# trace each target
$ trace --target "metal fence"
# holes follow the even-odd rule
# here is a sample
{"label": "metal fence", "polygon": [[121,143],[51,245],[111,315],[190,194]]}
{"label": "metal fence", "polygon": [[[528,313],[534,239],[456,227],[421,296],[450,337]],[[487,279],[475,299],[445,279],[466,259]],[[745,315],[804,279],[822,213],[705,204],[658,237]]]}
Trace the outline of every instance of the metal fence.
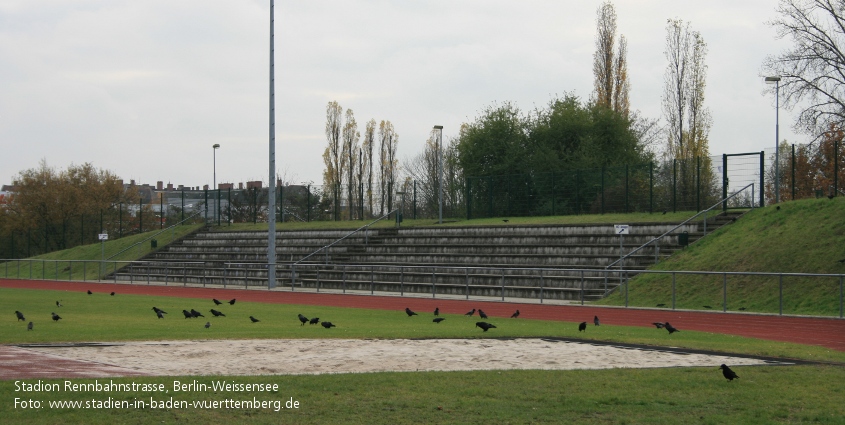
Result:
{"label": "metal fence", "polygon": [[[526,298],[542,302],[554,299],[548,295],[558,291],[567,291],[574,295],[570,302],[584,304],[590,293],[619,296],[625,307],[653,307],[669,310],[680,309],[767,313],[780,315],[797,314],[844,318],[845,274],[733,272],[572,269],[500,268],[470,267],[299,264],[297,272],[309,269],[317,274],[317,280],[306,288],[301,282],[285,277],[294,276],[290,264],[281,264],[276,267],[280,284],[278,290],[332,292],[386,295],[390,294],[473,299],[511,299],[524,302]],[[208,268],[206,262],[183,262],[168,265],[158,262],[138,261],[44,260],[15,259],[0,261],[0,272],[4,278],[73,281],[93,281],[118,283],[247,288],[267,288],[267,265],[259,262],[243,263],[228,262],[217,265],[217,269]],[[649,300],[653,300],[657,292],[665,299],[655,305],[647,305],[629,290],[631,286],[650,285]],[[327,287],[320,279],[320,270],[340,271],[340,286]],[[554,275],[566,275],[580,283],[564,288],[548,283]],[[388,291],[376,277],[382,273],[398,274],[399,278]],[[404,280],[414,274],[425,274],[426,282]],[[808,294],[813,297],[812,306],[816,310],[807,312],[805,304]],[[443,282],[443,276],[449,276],[453,281]],[[531,286],[516,282],[533,281]],[[125,273],[119,280],[117,272],[121,270]],[[455,282],[454,276],[464,276]],[[777,307],[770,301],[777,299]]]}

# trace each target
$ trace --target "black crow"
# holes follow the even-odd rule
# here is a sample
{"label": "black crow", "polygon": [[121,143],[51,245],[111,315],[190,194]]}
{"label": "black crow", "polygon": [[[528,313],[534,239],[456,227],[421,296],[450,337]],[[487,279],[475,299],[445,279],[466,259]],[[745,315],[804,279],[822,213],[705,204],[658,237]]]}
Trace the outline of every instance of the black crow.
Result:
{"label": "black crow", "polygon": [[664,303],[660,303],[655,306],[659,307],[664,307],[667,305]]}
{"label": "black crow", "polygon": [[88,295],[91,295],[92,293],[89,289],[87,292]]}
{"label": "black crow", "polygon": [[30,321],[27,326],[27,330],[29,331],[33,330],[33,322]]}
{"label": "black crow", "polygon": [[508,219],[504,219],[502,220],[504,223],[508,223],[510,221]]}
{"label": "black crow", "polygon": [[654,322],[652,323],[657,329],[661,329],[664,328],[665,324],[661,322]]}
{"label": "black crow", "polygon": [[188,311],[183,309],[182,312],[186,319],[189,319],[195,317]]}
{"label": "black crow", "polygon": [[518,318],[520,314],[520,311],[518,309],[509,317],[514,318]]}
{"label": "black crow", "polygon": [[436,317],[438,318],[433,319],[434,324],[435,323],[439,323],[438,324],[444,320],[446,319],[444,318]]}
{"label": "black crow", "polygon": [[114,296],[115,294],[115,292],[110,292],[110,296]]}
{"label": "black crow", "polygon": [[464,315],[471,316],[475,313],[475,311],[477,310],[473,309],[472,310],[464,314]]}
{"label": "black crow", "polygon": [[670,334],[671,334],[675,332],[679,332],[679,330],[674,327],[668,322],[667,321],[664,325],[664,326]]}
{"label": "black crow", "polygon": [[593,321],[595,326],[600,326],[600,322],[598,317],[596,316],[594,316],[594,320]]}
{"label": "black crow", "polygon": [[249,316],[249,317],[253,324],[254,323],[259,322],[260,320],[253,317],[254,316]]}
{"label": "black crow", "polygon": [[56,305],[57,307],[61,307],[63,306],[60,301],[56,301]]}
{"label": "black crow", "polygon": [[710,309],[712,309],[712,306],[708,305],[703,305],[703,308]]}
{"label": "black crow", "polygon": [[323,327],[328,329],[332,327],[336,327],[337,326],[333,324],[330,322],[325,321],[321,322],[321,324]]}
{"label": "black crow", "polygon": [[437,307],[434,311],[434,316],[439,316],[439,307]]}
{"label": "black crow", "polygon": [[668,211],[667,210],[663,210],[662,216],[663,215],[667,214]]}
{"label": "black crow", "polygon": [[18,321],[26,321],[26,320],[23,314],[19,311],[15,311],[16,316]]}
{"label": "black crow", "polygon": [[746,310],[746,307],[741,307],[737,310],[744,311]]}
{"label": "black crow", "polygon": [[578,327],[579,332],[584,331],[586,330],[587,326],[587,322],[581,322]]}
{"label": "black crow", "polygon": [[482,311],[484,310],[478,309],[478,313],[481,319],[486,319],[488,318],[487,314]]}
{"label": "black crow", "polygon": [[777,207],[776,205],[776,210],[778,210],[779,211],[781,207],[778,205]]}
{"label": "black crow", "polygon": [[191,308],[190,313],[193,317],[206,317],[203,315],[199,312]]}
{"label": "black crow", "polygon": [[735,379],[739,378],[739,376],[725,364],[723,364],[719,367],[722,371],[723,375],[727,380],[731,381]]}
{"label": "black crow", "polygon": [[298,314],[298,318],[301,323],[301,326],[309,322],[309,319],[303,315],[302,314]]}
{"label": "black crow", "polygon": [[216,305],[220,305],[223,303],[221,302],[220,301],[216,299],[212,299],[212,300],[215,304]]}
{"label": "black crow", "polygon": [[236,299],[233,299],[227,302],[231,305],[234,305],[236,301]]}
{"label": "black crow", "polygon": [[409,318],[410,317],[414,315],[417,315],[417,313],[416,313],[409,308],[408,309],[406,306],[405,311]]}
{"label": "black crow", "polygon": [[52,320],[56,322],[58,322],[58,320],[63,319],[60,316],[53,312],[51,313],[52,317]]}
{"label": "black crow", "polygon": [[212,323],[208,322],[205,324],[205,328],[207,329],[210,328],[211,324]]}
{"label": "black crow", "polygon": [[226,317],[224,316],[226,315],[221,312],[214,309],[211,309],[210,312],[214,315],[212,316],[219,317]]}
{"label": "black crow", "polygon": [[164,318],[163,313],[163,312],[159,310],[160,311],[156,311],[156,314],[159,319],[160,319]]}
{"label": "black crow", "polygon": [[478,327],[482,328],[484,332],[486,332],[490,329],[492,328],[496,328],[496,326],[492,324],[486,323],[488,322],[476,322],[476,327]]}
{"label": "black crow", "polygon": [[319,322],[319,318],[317,317],[313,317],[309,322],[310,325],[318,324]]}

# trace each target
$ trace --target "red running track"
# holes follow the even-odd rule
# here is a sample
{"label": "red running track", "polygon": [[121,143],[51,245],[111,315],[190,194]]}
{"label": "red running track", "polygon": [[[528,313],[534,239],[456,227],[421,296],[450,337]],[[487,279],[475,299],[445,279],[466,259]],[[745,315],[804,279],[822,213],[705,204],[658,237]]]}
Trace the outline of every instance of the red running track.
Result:
{"label": "red running track", "polygon": [[699,312],[591,306],[514,303],[483,301],[322,293],[212,288],[79,282],[23,280],[0,279],[0,287],[50,290],[108,292],[192,298],[214,298],[267,303],[314,305],[392,310],[401,310],[406,307],[421,311],[432,311],[438,306],[443,313],[462,314],[474,308],[482,308],[490,317],[508,317],[518,308],[521,313],[521,318],[578,322],[586,321],[591,322],[594,315],[599,316],[603,324],[650,327],[652,322],[670,322],[679,329],[709,332],[780,341],[822,346],[839,351],[845,351],[845,321],[837,318],[818,318],[763,315],[744,313]]}

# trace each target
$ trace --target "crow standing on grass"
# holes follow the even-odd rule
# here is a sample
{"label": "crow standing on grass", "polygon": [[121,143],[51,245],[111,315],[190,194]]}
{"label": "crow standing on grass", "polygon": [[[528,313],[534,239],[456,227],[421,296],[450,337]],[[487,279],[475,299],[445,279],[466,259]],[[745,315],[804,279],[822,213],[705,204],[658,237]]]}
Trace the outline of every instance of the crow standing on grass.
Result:
{"label": "crow standing on grass", "polygon": [[212,299],[212,300],[215,304],[216,305],[220,305],[223,303],[221,302],[220,301],[216,299]]}
{"label": "crow standing on grass", "polygon": [[310,325],[318,324],[320,322],[319,317],[313,317],[309,322]]}
{"label": "crow standing on grass", "polygon": [[20,311],[15,311],[16,317],[17,317],[17,321],[26,321],[25,317],[24,316]]}
{"label": "crow standing on grass", "polygon": [[509,317],[512,318],[518,318],[520,314],[520,311],[518,309]]}
{"label": "crow standing on grass", "polygon": [[654,322],[652,323],[657,329],[661,329],[664,328],[665,324],[661,322]]}
{"label": "crow standing on grass", "polygon": [[578,327],[578,331],[581,332],[581,331],[585,331],[587,327],[587,322],[581,322]]}
{"label": "crow standing on grass", "polygon": [[480,321],[482,322],[476,322],[476,327],[482,328],[484,332],[486,332],[490,329],[492,328],[496,328],[496,326],[492,324],[490,324],[486,322]]}
{"label": "crow standing on grass", "polygon": [[211,327],[211,323],[209,322],[208,322],[204,325],[206,329],[210,328]]}
{"label": "crow standing on grass", "polygon": [[298,314],[298,319],[301,323],[301,326],[309,322],[309,319],[303,315],[302,314]]}
{"label": "crow standing on grass", "polygon": [[594,321],[593,321],[595,326],[600,326],[600,321],[598,317],[596,316],[594,316]]}
{"label": "crow standing on grass", "polygon": [[88,295],[92,295],[92,291],[88,290],[87,293]]}
{"label": "crow standing on grass", "polygon": [[410,317],[414,315],[417,315],[417,313],[416,313],[409,308],[408,309],[406,306],[405,311],[409,318]]}
{"label": "crow standing on grass", "polygon": [[336,327],[336,325],[332,324],[333,323],[326,321],[324,321],[320,323],[323,327],[328,329],[332,327]]}
{"label": "crow standing on grass", "polygon": [[114,296],[115,294],[115,292],[110,292],[110,296]]}
{"label": "crow standing on grass", "polygon": [[434,318],[433,321],[434,323],[438,323],[438,324],[444,320],[445,320],[445,318],[437,317],[438,318]]}
{"label": "crow standing on grass", "polygon": [[728,381],[732,381],[734,379],[738,379],[739,377],[737,374],[726,365],[724,364],[723,364],[719,367],[722,371],[723,375]]}
{"label": "crow standing on grass", "polygon": [[163,313],[164,312],[160,311],[161,310],[155,312],[158,318],[158,319],[162,319],[164,318]]}
{"label": "crow standing on grass", "polygon": [[192,315],[191,312],[188,311],[183,309],[182,311],[185,318],[186,319],[194,318],[195,316]]}
{"label": "crow standing on grass", "polygon": [[252,323],[256,323],[260,321],[260,320],[253,317],[254,316],[249,316],[250,319]]}
{"label": "crow standing on grass", "polygon": [[473,309],[472,310],[464,314],[465,315],[469,316],[473,316],[474,312],[477,310]]}
{"label": "crow standing on grass", "polygon": [[227,316],[223,313],[214,309],[211,309],[210,311],[213,315],[215,317],[224,317]]}
{"label": "crow standing on grass", "polygon": [[203,315],[199,312],[193,309],[191,309],[190,312],[191,315],[196,318],[197,317],[206,317]]}
{"label": "crow standing on grass", "polygon": [[33,330],[33,322],[30,321],[27,326],[27,330],[29,331]]}
{"label": "crow standing on grass", "polygon": [[53,312],[51,313],[52,317],[52,320],[56,322],[57,322],[61,319],[63,319],[60,316]]}
{"label": "crow standing on grass", "polygon": [[153,306],[152,309],[154,311],[157,313],[168,314],[168,313],[162,310],[157,308],[158,307]]}
{"label": "crow standing on grass", "polygon": [[234,305],[236,301],[236,299],[233,299],[228,302],[230,305]]}
{"label": "crow standing on grass", "polygon": [[677,329],[668,322],[667,321],[664,325],[664,326],[670,334],[674,333],[675,332],[679,332],[679,330]]}
{"label": "crow standing on grass", "polygon": [[435,308],[434,312],[434,316],[439,316],[439,307]]}
{"label": "crow standing on grass", "polygon": [[57,307],[61,307],[63,306],[60,301],[56,301],[56,305]]}
{"label": "crow standing on grass", "polygon": [[480,309],[478,309],[478,313],[480,317],[480,318],[484,319],[488,319],[488,318],[487,314]]}

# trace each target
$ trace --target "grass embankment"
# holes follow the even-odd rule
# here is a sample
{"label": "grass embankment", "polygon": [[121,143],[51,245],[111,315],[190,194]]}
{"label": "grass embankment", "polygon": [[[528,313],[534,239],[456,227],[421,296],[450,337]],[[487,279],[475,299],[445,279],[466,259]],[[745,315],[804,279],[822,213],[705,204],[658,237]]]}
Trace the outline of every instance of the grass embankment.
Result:
{"label": "grass embankment", "polygon": [[[123,267],[123,262],[134,261],[171,243],[201,228],[202,224],[177,226],[167,231],[156,230],[99,243],[89,244],[28,258],[24,260],[13,260],[0,264],[0,277],[29,279],[66,280],[95,280],[114,269]],[[152,237],[158,241],[158,247],[153,249],[148,239]],[[111,260],[101,264],[103,258]]]}
{"label": "grass embankment", "polygon": [[[844,274],[845,264],[839,261],[845,258],[845,226],[841,223],[845,215],[845,198],[838,197],[831,200],[825,198],[781,203],[779,208],[772,206],[752,210],[735,223],[724,227],[656,266],[651,270],[672,270]],[[840,312],[840,277],[826,278],[783,277],[783,313],[838,316]],[[727,285],[728,310],[736,311],[743,307],[748,311],[778,313],[780,308],[778,295],[780,284],[778,277],[730,276]],[[722,308],[724,276],[692,276],[676,275],[676,307],[686,309],[700,309],[707,304],[717,310]],[[670,275],[645,274],[631,280],[628,305],[653,307],[658,304],[671,305],[672,280]],[[598,304],[624,305],[624,291],[618,291]]]}

